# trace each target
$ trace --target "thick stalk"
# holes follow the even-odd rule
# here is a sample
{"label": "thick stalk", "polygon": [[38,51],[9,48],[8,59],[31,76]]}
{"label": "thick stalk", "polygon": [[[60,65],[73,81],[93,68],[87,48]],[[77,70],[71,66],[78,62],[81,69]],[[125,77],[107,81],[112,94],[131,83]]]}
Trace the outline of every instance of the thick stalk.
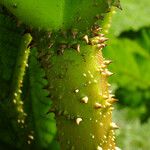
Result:
{"label": "thick stalk", "polygon": [[109,150],[107,149],[115,150],[115,144],[114,129],[118,128],[115,123],[112,122],[112,111],[113,109],[112,104],[116,101],[113,97],[109,90],[109,85],[106,79],[113,74],[109,70],[108,72],[107,65],[112,61],[108,60],[105,60],[102,55],[102,50],[105,45],[106,39],[103,34],[96,32],[101,29],[95,28],[91,31],[93,31],[93,38],[88,38],[88,35],[79,34],[70,36],[71,34],[67,36],[69,38],[64,38],[63,45],[61,40],[53,41],[53,35],[50,40],[56,43],[47,52],[40,47],[39,49],[41,50],[39,55],[42,64],[45,69],[49,83],[49,89],[51,98],[53,102],[53,106],[50,110],[50,112],[55,112],[58,131],[58,137],[62,150],[68,150],[72,149],[77,150]]}

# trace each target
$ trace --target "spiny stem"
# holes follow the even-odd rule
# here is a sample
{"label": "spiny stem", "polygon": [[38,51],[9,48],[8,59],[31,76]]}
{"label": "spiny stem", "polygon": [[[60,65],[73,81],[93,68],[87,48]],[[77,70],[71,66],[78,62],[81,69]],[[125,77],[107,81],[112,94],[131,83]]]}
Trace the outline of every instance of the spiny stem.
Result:
{"label": "spiny stem", "polygon": [[21,99],[22,88],[24,73],[25,75],[25,70],[28,65],[28,58],[30,50],[30,48],[28,47],[32,39],[31,35],[29,34],[25,34],[22,39],[21,45],[20,48],[18,55],[14,73],[13,77],[12,86],[12,92],[13,90],[11,98],[12,102],[13,100],[14,108],[15,106],[17,113],[18,111],[18,118],[17,122],[22,125],[24,124],[25,120],[26,113],[24,112],[23,105],[23,101]]}

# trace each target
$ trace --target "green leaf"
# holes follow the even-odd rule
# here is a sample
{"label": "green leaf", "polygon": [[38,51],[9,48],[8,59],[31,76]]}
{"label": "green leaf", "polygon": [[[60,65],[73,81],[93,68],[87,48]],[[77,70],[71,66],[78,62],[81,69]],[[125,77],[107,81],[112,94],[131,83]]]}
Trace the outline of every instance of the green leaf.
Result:
{"label": "green leaf", "polygon": [[19,49],[22,37],[22,29],[16,27],[16,23],[10,17],[4,16],[1,12],[0,15],[0,90],[0,99],[5,99],[5,96],[8,96],[8,92],[10,88],[11,87],[7,85],[9,85],[12,78],[13,73],[13,69],[15,66],[17,55],[17,53]]}
{"label": "green leaf", "polygon": [[108,0],[102,1],[104,0],[97,0],[93,1],[89,0],[54,0],[44,0],[40,1],[34,0],[4,0],[0,0],[0,3],[7,7],[10,11],[22,21],[28,25],[30,25],[37,28],[43,28],[47,30],[53,29],[55,30],[67,28],[76,28],[84,30],[92,26],[97,20],[96,15],[99,16],[104,15],[101,13],[105,13],[111,7],[109,6],[115,5],[119,6],[119,4],[118,0],[114,0],[112,1]]}
{"label": "green leaf", "polygon": [[150,26],[150,18],[149,20],[150,8],[149,10],[150,1],[148,0],[129,0],[121,0],[122,9],[124,10],[120,11],[117,11],[117,12],[114,16],[112,20],[112,26],[110,32],[116,36],[119,36],[122,32],[130,30],[132,30],[136,31],[143,27],[147,27]]}
{"label": "green leaf", "polygon": [[29,113],[29,117],[31,117],[31,121],[33,122],[33,129],[35,133],[35,140],[36,144],[42,148],[44,147],[45,148],[49,146],[55,136],[56,132],[56,126],[53,113],[47,113],[51,107],[51,101],[49,97],[49,93],[48,90],[44,89],[47,85],[48,84],[46,79],[44,79],[45,75],[45,73],[43,69],[41,67],[37,59],[37,51],[36,49],[32,49],[31,51],[31,55],[29,65],[29,91],[30,95],[29,102],[31,104],[31,108],[32,110],[30,115]]}
{"label": "green leaf", "polygon": [[125,109],[115,111],[114,114],[114,120],[116,120],[117,124],[121,127],[119,128],[121,129],[116,132],[117,138],[116,137],[117,146],[121,148],[121,149],[132,150],[145,150],[149,149],[150,145],[150,136],[149,138],[150,132],[150,121],[149,119],[146,123],[142,124],[141,123],[137,115],[138,114],[140,109],[139,108],[135,109],[123,108]]}
{"label": "green leaf", "polygon": [[[106,56],[107,57],[112,59],[114,63],[113,64],[111,67],[112,71],[115,72],[115,75],[112,80],[114,80],[111,82],[117,83],[119,86],[124,87],[134,87],[139,86],[137,87],[145,88],[149,87],[150,83],[149,79],[148,78],[149,70],[143,72],[142,66],[143,67],[148,67],[149,69],[149,65],[147,65],[150,63],[149,54],[135,41],[134,41],[127,39],[123,38],[125,39],[115,39],[110,41],[111,48],[109,45],[107,48],[104,52]],[[144,63],[148,64],[145,66]],[[132,86],[131,84],[132,82]]]}
{"label": "green leaf", "polygon": [[[150,97],[148,93],[150,85],[149,74],[150,76],[150,50],[149,52],[150,47],[149,43],[150,39],[150,30],[148,29],[143,29],[137,33],[135,32],[129,32],[123,35],[122,34],[122,38],[114,39],[110,41],[109,45],[104,52],[107,58],[112,58],[112,59],[114,63],[111,67],[111,70],[116,73],[115,74],[112,78],[111,82],[113,82],[117,89],[116,94],[117,98],[119,98],[121,103],[131,106],[138,106],[141,104],[149,103],[149,99]],[[131,39],[123,38],[124,35],[124,37],[129,35],[129,38],[132,33],[132,41]]]}

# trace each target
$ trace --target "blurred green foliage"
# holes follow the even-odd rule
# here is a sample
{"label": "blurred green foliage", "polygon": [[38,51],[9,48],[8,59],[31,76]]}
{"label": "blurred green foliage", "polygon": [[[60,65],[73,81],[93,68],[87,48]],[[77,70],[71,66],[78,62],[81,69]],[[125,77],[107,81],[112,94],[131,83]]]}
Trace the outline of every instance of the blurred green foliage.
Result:
{"label": "blurred green foliage", "polygon": [[149,7],[150,1],[148,0],[138,1],[132,0],[121,0],[123,11],[117,11],[112,18],[112,25],[110,29],[110,34],[108,35],[110,39],[107,47],[104,52],[105,57],[113,60],[113,64],[110,66],[110,70],[116,74],[109,81],[113,84],[112,89],[119,100],[116,111],[114,114],[114,119],[120,126],[120,130],[116,131],[117,137],[117,146],[124,150],[148,150],[150,147],[150,110],[150,47],[150,11]]}
{"label": "blurred green foliage", "polygon": [[150,131],[150,119],[145,123],[141,124],[141,123],[138,117],[137,116],[138,111],[139,113],[139,108],[135,109],[127,108],[125,108],[120,110],[120,109],[114,112],[114,116],[115,120],[120,126],[120,131],[119,129],[116,133],[117,137],[117,146],[118,146],[123,150],[148,150],[150,147],[150,137],[149,139]]}
{"label": "blurred green foliage", "polygon": [[[111,82],[117,85],[117,90],[116,95],[122,99],[125,99],[120,102],[126,101],[124,102],[127,104],[133,106],[137,106],[141,104],[146,102],[141,98],[146,97],[143,99],[147,99],[150,98],[149,90],[150,86],[150,82],[149,78],[150,72],[150,53],[149,51],[150,47],[148,41],[147,43],[148,39],[150,42],[150,30],[148,29],[141,29],[138,34],[136,32],[137,37],[130,39],[130,37],[124,36],[123,35],[120,37],[115,39],[111,39],[108,47],[104,53],[105,53],[106,57],[110,57],[114,62],[110,69],[115,73],[115,77],[112,78]],[[143,37],[148,37],[147,42],[145,38]],[[140,41],[142,40],[143,42]]]}
{"label": "blurred green foliage", "polygon": [[121,5],[123,10],[121,11],[117,11],[117,12],[114,16],[112,20],[112,26],[110,30],[110,32],[114,34],[115,36],[119,36],[122,32],[128,31],[130,30],[137,31],[144,27],[148,27],[150,26],[150,22],[149,17],[150,11],[149,7],[150,5],[150,1],[148,0],[121,0]]}
{"label": "blurred green foliage", "polygon": [[[111,33],[109,36],[110,38],[108,45],[104,52],[106,58],[111,58],[114,62],[110,69],[115,72],[115,76],[109,81],[114,84],[116,95],[120,100],[120,104],[124,104],[125,106],[136,107],[143,105],[147,106],[150,101],[150,91],[149,93],[150,85],[150,79],[149,81],[150,73],[150,28],[149,23],[150,25],[150,19],[148,18],[149,14],[143,15],[147,10],[147,13],[149,9],[146,2],[144,1],[137,3],[132,1],[128,2],[127,0],[122,0],[122,7],[128,9],[119,17],[119,13],[114,15],[114,18],[112,22]],[[146,21],[140,26],[135,23],[136,22],[140,21],[140,18],[145,18]],[[128,14],[131,10],[129,9],[133,9],[139,14],[130,15]],[[112,38],[114,35],[117,30],[119,31],[116,37]],[[141,8],[145,3],[145,8],[141,10]],[[126,18],[131,19],[131,21],[127,21]],[[132,25],[133,21],[136,25]],[[115,18],[120,18],[116,21]],[[119,26],[114,26],[114,24],[117,25]],[[137,20],[137,15],[139,17]],[[129,18],[133,17],[134,19]],[[128,27],[132,26],[132,28]]]}

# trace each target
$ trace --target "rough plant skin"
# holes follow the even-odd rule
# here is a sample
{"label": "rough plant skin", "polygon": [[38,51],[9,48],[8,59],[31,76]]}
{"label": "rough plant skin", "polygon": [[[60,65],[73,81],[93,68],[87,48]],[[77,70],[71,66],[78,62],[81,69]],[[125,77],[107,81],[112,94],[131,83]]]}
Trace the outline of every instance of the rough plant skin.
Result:
{"label": "rough plant skin", "polygon": [[[74,36],[73,36],[64,40],[64,44],[60,44],[60,46],[52,46],[44,55],[44,50],[41,49],[39,56],[42,64],[45,69],[49,83],[49,88],[50,96],[53,102],[53,105],[49,112],[54,112],[56,116],[56,119],[58,131],[58,139],[60,143],[62,150],[68,150],[72,149],[77,150],[102,150],[115,149],[115,144],[114,131],[117,127],[115,123],[112,123],[112,111],[113,109],[112,104],[116,101],[113,97],[109,90],[109,85],[106,79],[113,74],[109,70],[108,72],[107,65],[112,61],[108,60],[105,60],[102,55],[102,50],[105,45],[106,39],[103,34],[94,32],[94,37],[90,38],[86,35],[78,35],[74,40]],[[75,41],[75,44],[71,44],[70,40]]]}

